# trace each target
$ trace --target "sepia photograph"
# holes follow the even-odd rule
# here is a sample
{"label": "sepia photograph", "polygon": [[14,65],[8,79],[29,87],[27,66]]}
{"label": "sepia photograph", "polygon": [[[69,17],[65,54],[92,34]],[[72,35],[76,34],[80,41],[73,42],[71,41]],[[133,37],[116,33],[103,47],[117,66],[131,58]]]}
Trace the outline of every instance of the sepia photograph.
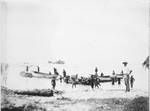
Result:
{"label": "sepia photograph", "polygon": [[1,108],[0,106],[1,111],[149,111],[149,78],[150,71],[149,67],[150,49],[150,0],[0,0],[0,54],[1,90]]}

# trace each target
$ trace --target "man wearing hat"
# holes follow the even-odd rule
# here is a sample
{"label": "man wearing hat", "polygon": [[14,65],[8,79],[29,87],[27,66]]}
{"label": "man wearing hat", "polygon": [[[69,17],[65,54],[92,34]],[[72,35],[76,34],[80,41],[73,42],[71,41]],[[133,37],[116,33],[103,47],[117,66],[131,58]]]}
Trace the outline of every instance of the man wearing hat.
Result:
{"label": "man wearing hat", "polygon": [[128,75],[130,75],[132,71],[130,70],[129,69],[127,66],[128,63],[126,62],[122,62],[123,66],[124,64],[123,71],[123,75],[125,76],[124,79],[126,88],[126,92],[129,92],[130,90],[130,85],[129,80],[130,82],[130,76]]}

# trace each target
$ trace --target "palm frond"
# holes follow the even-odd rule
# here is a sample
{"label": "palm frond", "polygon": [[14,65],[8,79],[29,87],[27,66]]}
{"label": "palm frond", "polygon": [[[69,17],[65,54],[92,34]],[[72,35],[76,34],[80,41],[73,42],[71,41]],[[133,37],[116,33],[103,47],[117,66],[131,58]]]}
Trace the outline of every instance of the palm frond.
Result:
{"label": "palm frond", "polygon": [[149,69],[149,55],[142,64],[145,68]]}

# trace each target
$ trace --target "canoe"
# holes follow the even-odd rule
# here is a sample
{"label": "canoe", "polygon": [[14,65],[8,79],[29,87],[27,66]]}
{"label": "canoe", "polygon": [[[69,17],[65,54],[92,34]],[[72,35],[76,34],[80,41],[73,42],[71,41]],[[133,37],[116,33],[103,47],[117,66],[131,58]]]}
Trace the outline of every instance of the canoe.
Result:
{"label": "canoe", "polygon": [[19,73],[22,74],[20,75],[24,77],[35,78],[48,78],[46,79],[56,78],[59,76],[57,75],[53,75],[55,74],[50,75],[47,73],[39,72],[33,71],[35,72],[23,72]]}

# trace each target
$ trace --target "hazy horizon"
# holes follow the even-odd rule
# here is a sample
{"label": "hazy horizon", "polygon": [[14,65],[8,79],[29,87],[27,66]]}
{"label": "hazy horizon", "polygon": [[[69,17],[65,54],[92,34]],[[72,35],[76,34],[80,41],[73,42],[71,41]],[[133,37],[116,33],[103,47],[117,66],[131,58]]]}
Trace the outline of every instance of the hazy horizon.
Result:
{"label": "hazy horizon", "polygon": [[6,35],[4,47],[6,59],[7,63],[23,63],[25,62],[41,64],[48,64],[47,62],[50,60],[55,61],[60,59],[65,61],[66,65],[75,73],[93,72],[95,67],[98,67],[99,71],[111,74],[114,69],[118,73],[121,69],[123,60],[129,62],[129,68],[132,69],[138,81],[144,80],[143,86],[148,85],[148,74],[146,70],[142,67],[142,63],[149,54],[148,50],[149,18],[149,9],[147,1],[137,0],[113,0],[103,0],[99,1],[95,0],[75,0],[77,1],[69,0],[57,0],[55,1],[51,0],[47,0],[40,2],[35,0],[29,1],[6,0],[6,24],[5,31]]}

